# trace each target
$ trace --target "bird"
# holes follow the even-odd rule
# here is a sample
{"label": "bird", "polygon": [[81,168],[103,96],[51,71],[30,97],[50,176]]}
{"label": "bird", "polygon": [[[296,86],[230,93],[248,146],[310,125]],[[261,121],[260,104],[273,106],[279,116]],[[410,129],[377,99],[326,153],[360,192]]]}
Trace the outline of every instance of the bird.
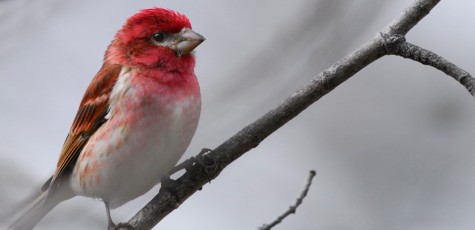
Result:
{"label": "bird", "polygon": [[188,147],[197,128],[201,109],[201,95],[198,81],[194,72],[195,64],[194,49],[206,39],[193,30],[190,21],[184,14],[168,9],[155,7],[141,10],[127,19],[106,50],[101,68],[93,78],[86,90],[61,151],[55,172],[41,188],[39,194],[10,226],[10,229],[19,230],[31,229],[51,210],[61,202],[77,196],[82,196],[100,199],[105,205],[109,229],[116,227],[110,215],[110,209],[118,207],[144,194],[160,182],[161,178],[177,163]]}

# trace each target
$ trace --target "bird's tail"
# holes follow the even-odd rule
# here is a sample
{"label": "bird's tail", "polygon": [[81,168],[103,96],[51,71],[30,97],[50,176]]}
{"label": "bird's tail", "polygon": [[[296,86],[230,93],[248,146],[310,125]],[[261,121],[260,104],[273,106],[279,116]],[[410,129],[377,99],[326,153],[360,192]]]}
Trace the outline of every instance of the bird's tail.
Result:
{"label": "bird's tail", "polygon": [[14,230],[30,230],[50,211],[58,204],[63,200],[59,199],[47,199],[48,191],[43,192],[26,207],[24,212],[9,226],[9,229]]}

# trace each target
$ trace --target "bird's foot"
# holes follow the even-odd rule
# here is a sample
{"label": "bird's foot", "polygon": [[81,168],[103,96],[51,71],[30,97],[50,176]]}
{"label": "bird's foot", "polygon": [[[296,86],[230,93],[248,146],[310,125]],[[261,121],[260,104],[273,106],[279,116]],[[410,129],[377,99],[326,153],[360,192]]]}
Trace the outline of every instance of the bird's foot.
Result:
{"label": "bird's foot", "polygon": [[205,171],[207,177],[208,183],[211,183],[211,177],[209,172],[211,172],[209,170],[214,168],[216,167],[216,163],[214,159],[208,155],[208,154],[212,152],[213,150],[205,148],[203,148],[199,154],[194,159],[194,163],[196,163],[200,165]]}
{"label": "bird's foot", "polygon": [[187,171],[189,171],[193,165],[197,164],[204,168],[207,174],[209,184],[211,181],[211,179],[208,172],[209,169],[215,167],[216,165],[215,161],[210,156],[206,155],[213,151],[212,150],[204,147],[196,157],[191,157],[188,159],[172,168],[168,173],[161,178],[161,183],[165,182],[169,180],[170,180],[170,176],[183,169]]}
{"label": "bird's foot", "polygon": [[132,230],[136,228],[132,227],[129,223],[121,223],[115,224],[111,221],[110,223],[109,221],[108,228],[110,230]]}

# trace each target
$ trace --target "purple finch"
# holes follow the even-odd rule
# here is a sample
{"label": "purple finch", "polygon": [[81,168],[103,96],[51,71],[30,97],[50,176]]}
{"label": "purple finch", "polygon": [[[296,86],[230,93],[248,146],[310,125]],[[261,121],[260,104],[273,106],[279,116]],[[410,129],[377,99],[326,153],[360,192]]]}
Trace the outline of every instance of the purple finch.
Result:
{"label": "purple finch", "polygon": [[157,8],[143,10],[129,18],[118,32],[106,51],[103,65],[88,87],[81,102],[76,116],[63,146],[55,173],[43,186],[41,193],[27,209],[10,227],[14,229],[31,229],[52,209],[59,203],[75,196],[85,196],[101,199],[105,204],[110,227],[114,226],[110,216],[109,208],[116,208],[150,190],[177,162],[187,148],[197,127],[200,114],[201,102],[199,85],[194,73],[195,59],[192,52],[205,38],[193,31],[187,17],[172,10]]}

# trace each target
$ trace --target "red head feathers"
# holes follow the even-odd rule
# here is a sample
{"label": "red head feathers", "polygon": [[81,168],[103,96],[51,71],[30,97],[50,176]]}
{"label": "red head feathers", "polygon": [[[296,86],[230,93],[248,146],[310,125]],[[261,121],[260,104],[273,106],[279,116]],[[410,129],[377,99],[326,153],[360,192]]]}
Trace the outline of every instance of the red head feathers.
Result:
{"label": "red head feathers", "polygon": [[109,47],[106,53],[105,61],[111,64],[119,64],[129,66],[135,66],[149,68],[158,68],[163,67],[173,71],[178,66],[183,67],[184,62],[193,68],[194,64],[194,59],[190,52],[205,39],[202,36],[191,30],[192,26],[188,18],[180,13],[168,9],[156,8],[152,8],[143,10],[136,14],[130,17],[116,35],[114,40]]}

